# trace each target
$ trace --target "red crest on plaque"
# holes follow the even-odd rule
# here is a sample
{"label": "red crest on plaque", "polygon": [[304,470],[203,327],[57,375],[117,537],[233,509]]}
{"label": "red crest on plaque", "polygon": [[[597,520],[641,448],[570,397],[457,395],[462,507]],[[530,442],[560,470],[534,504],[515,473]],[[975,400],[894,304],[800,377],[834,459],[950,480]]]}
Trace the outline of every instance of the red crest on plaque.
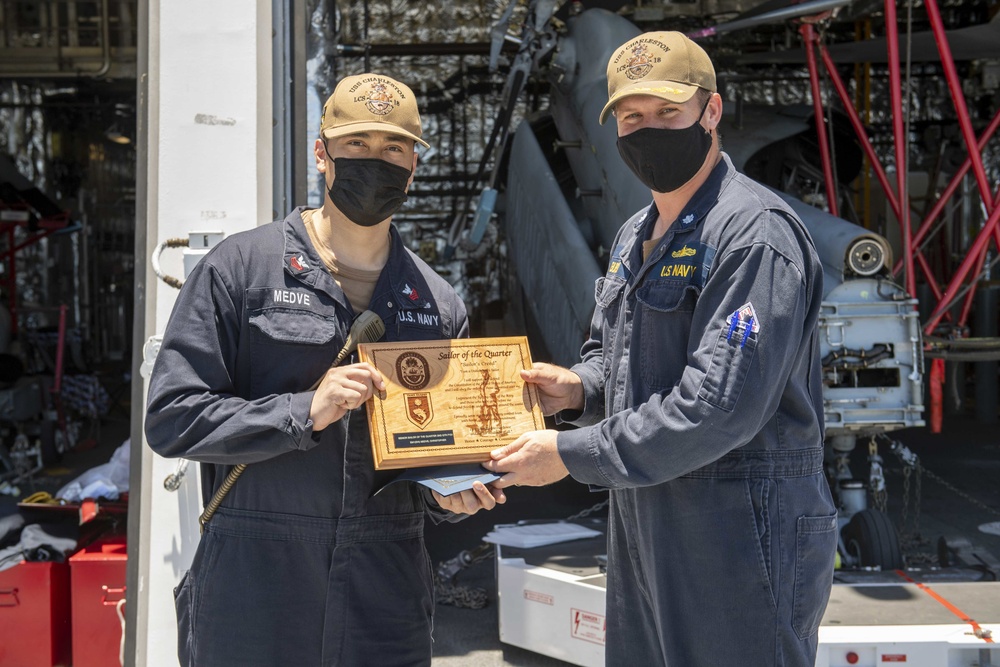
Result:
{"label": "red crest on plaque", "polygon": [[406,406],[406,415],[408,420],[422,430],[433,418],[433,411],[431,403],[430,394],[426,392],[408,393],[404,394]]}

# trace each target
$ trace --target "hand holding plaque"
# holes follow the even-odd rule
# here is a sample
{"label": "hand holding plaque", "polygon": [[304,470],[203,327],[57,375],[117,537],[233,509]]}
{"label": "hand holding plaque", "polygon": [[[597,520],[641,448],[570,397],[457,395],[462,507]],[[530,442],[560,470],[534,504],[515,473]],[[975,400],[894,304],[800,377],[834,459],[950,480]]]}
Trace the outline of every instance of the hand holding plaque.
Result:
{"label": "hand holding plaque", "polygon": [[431,341],[407,341],[387,343],[362,343],[358,348],[360,360],[372,363],[382,374],[387,386],[384,396],[374,396],[366,403],[375,469],[387,469],[488,461],[491,450],[509,443],[523,432],[545,428],[536,389],[522,380],[519,371],[533,366],[525,336]]}

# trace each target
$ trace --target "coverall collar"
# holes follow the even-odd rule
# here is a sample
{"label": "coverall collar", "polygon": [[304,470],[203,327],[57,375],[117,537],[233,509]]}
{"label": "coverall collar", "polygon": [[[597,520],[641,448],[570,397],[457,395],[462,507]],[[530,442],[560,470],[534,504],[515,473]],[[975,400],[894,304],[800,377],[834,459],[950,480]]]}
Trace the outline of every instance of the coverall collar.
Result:
{"label": "coverall collar", "polygon": [[350,311],[352,310],[344,293],[332,278],[325,264],[313,246],[302,218],[303,212],[309,209],[305,206],[299,206],[292,210],[283,221],[282,230],[284,241],[284,250],[282,260],[285,273],[317,290],[327,294]]}
{"label": "coverall collar", "polygon": [[[285,273],[317,290],[324,292],[346,308],[350,312],[354,312],[342,289],[338,286],[312,244],[301,215],[308,207],[300,206],[291,211],[283,222],[284,250],[282,261]],[[372,301],[381,300],[390,291],[396,295],[394,299],[403,309],[427,308],[429,303],[425,295],[413,291],[424,283],[414,262],[410,261],[397,229],[390,223],[390,254],[374,289]],[[386,271],[385,267],[391,267],[391,271]]]}
{"label": "coverall collar", "polygon": [[[711,172],[705,182],[693,195],[647,259],[646,263],[658,261],[664,250],[677,235],[689,233],[701,226],[707,213],[715,206],[721,193],[732,179],[736,171],[729,157],[725,152],[720,152],[721,159]],[[636,217],[633,226],[633,237],[622,251],[622,259],[631,274],[636,274],[643,263],[641,253],[633,255],[633,247],[648,239],[657,218],[658,212],[653,201],[646,210],[644,215]]]}

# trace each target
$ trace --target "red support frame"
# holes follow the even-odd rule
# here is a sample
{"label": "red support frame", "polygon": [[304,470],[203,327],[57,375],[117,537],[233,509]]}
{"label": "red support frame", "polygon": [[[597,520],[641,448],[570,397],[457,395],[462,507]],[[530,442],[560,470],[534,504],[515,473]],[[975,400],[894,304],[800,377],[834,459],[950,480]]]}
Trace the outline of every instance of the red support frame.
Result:
{"label": "red support frame", "polygon": [[916,278],[913,268],[913,255],[911,242],[912,232],[910,221],[910,211],[907,178],[907,138],[905,134],[902,106],[901,80],[897,18],[895,0],[885,0],[885,19],[889,65],[891,106],[892,110],[896,173],[897,177],[897,193],[900,206],[898,219],[901,229],[904,252],[903,260],[906,291],[911,295],[916,295]]}
{"label": "red support frame", "polygon": [[[1000,221],[1000,207],[995,207],[985,225],[976,238],[967,255],[946,289],[943,296],[932,313],[924,329],[925,333],[930,334],[941,320],[951,301],[959,293],[962,283],[971,270],[974,264],[978,264],[980,255],[985,253],[988,244]],[[969,291],[974,292],[974,282]]]}
{"label": "red support frame", "polygon": [[15,337],[18,333],[18,313],[16,281],[17,274],[16,255],[19,251],[53,234],[57,229],[47,229],[33,235],[19,244],[16,243],[15,234],[15,225],[8,225],[7,230],[7,249],[3,252],[5,264],[7,271],[6,284],[8,300],[8,307],[11,317],[11,334]]}
{"label": "red support frame", "polygon": [[977,143],[968,111],[960,79],[953,59],[943,23],[936,0],[925,0],[925,6],[939,52],[949,88],[955,107],[961,132],[970,156],[977,184],[988,211],[993,211],[993,200],[980,153],[977,149]]}
{"label": "red support frame", "polygon": [[[948,201],[954,194],[961,182],[972,166],[972,157],[967,157],[960,168],[954,175],[943,193],[926,216],[912,241],[913,246],[916,250],[924,240],[933,224],[944,209]],[[998,109],[990,123],[977,142],[977,155],[984,149],[986,144],[1000,126],[1000,109]],[[893,272],[898,272],[899,266],[898,263]]]}
{"label": "red support frame", "polygon": [[[993,194],[984,167],[981,152],[1000,126],[1000,109],[980,136],[976,138],[959,77],[936,0],[924,0],[964,142],[969,156],[913,234],[910,220],[911,209],[907,192],[906,139],[902,113],[901,74],[898,29],[895,0],[884,0],[896,172],[896,186],[894,190],[872,146],[847,90],[830,55],[811,24],[805,23],[799,28],[804,41],[817,117],[818,136],[825,178],[831,182],[832,162],[826,143],[825,128],[820,121],[823,117],[819,99],[819,77],[813,49],[818,49],[824,66],[874,172],[900,224],[903,247],[902,257],[893,268],[893,272],[905,271],[905,288],[911,295],[916,293],[916,264],[922,272],[937,302],[924,326],[925,333],[931,334],[944,318],[951,319],[950,306],[962,294],[964,281],[971,275],[970,283],[965,289],[965,299],[957,324],[964,327],[970,310],[976,286],[974,277],[981,272],[991,237],[1000,249],[1000,188]],[[973,172],[988,218],[943,292],[923,252],[921,247],[970,168]]]}
{"label": "red support frame", "polygon": [[871,144],[870,140],[857,112],[854,107],[847,90],[826,47],[817,40],[820,54],[834,88],[844,107],[852,126],[873,169],[897,218],[901,218],[900,206],[899,201],[889,182],[886,174]]}
{"label": "red support frame", "polygon": [[823,169],[828,208],[830,213],[835,216],[839,216],[838,207],[838,198],[833,173],[831,156],[828,143],[826,117],[822,104],[819,75],[815,54],[814,45],[817,41],[812,23],[802,23],[800,30],[806,45],[806,52],[816,124],[818,141]]}
{"label": "red support frame", "polygon": [[6,275],[4,282],[7,289],[8,307],[11,317],[11,334],[16,337],[19,330],[17,296],[17,253],[23,249],[48,237],[66,227],[69,222],[69,214],[65,212],[57,215],[43,218],[37,222],[39,230],[17,244],[15,232],[16,228],[26,226],[30,215],[26,208],[10,208],[5,210],[24,214],[16,216],[8,216],[0,222],[0,229],[6,230],[6,247],[2,252]]}

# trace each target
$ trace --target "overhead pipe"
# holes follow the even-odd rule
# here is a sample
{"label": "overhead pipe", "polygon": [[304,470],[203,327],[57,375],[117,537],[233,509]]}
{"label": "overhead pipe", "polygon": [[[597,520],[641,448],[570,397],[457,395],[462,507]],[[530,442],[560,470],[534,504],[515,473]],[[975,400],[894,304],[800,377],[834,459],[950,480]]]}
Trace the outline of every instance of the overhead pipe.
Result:
{"label": "overhead pipe", "polygon": [[95,71],[79,70],[71,72],[31,71],[3,72],[2,76],[6,78],[39,78],[43,79],[62,78],[100,78],[109,72],[112,65],[110,40],[110,27],[109,6],[110,0],[102,0],[101,18],[102,40],[102,66]]}
{"label": "overhead pipe", "polygon": [[833,176],[832,163],[826,128],[826,116],[823,108],[820,87],[819,74],[815,54],[816,34],[812,23],[803,23],[800,27],[800,32],[805,43],[816,125],[821,160],[824,176],[828,207],[830,214],[839,218],[836,186]]}
{"label": "overhead pipe", "polygon": [[[348,57],[363,57],[367,53],[372,56],[429,56],[452,55],[489,55],[491,46],[490,42],[444,43],[436,43],[394,44],[373,44],[369,46],[353,44],[340,44],[336,46],[337,56]],[[502,49],[506,52],[516,52],[516,44],[505,43]]]}
{"label": "overhead pipe", "polygon": [[850,3],[853,0],[815,0],[811,2],[794,5],[748,18],[735,20],[687,33],[689,39],[696,39],[709,37],[737,30],[741,30],[762,25],[777,23],[803,16],[812,16],[836,9]]}

